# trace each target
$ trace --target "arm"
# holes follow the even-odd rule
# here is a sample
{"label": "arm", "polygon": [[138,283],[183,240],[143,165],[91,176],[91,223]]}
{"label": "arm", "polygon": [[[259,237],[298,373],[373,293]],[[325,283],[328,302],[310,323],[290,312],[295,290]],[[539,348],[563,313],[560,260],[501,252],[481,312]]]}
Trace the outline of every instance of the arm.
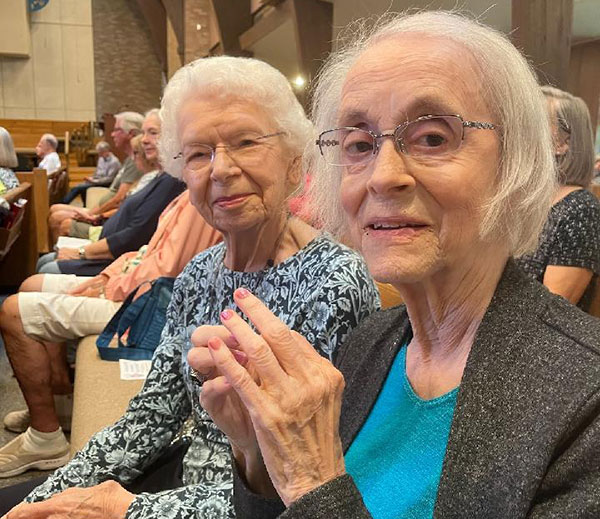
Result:
{"label": "arm", "polygon": [[544,274],[543,283],[550,291],[565,298],[573,304],[577,304],[581,298],[593,276],[593,272],[586,268],[567,266],[550,265],[546,269]]}
{"label": "arm", "polygon": [[[102,239],[98,241],[84,246],[85,254],[85,259],[93,260],[94,259],[113,259],[114,257],[108,245],[107,239]],[[61,248],[57,254],[57,261],[66,260],[80,259],[79,254],[79,249]]]}
{"label": "arm", "polygon": [[88,214],[95,215],[99,215],[109,210],[113,209],[118,208],[121,203],[125,198],[128,192],[134,184],[128,183],[121,183],[117,192],[112,198],[100,206],[90,210]]}
{"label": "arm", "polygon": [[[206,223],[193,206],[188,202],[163,231],[160,223],[148,246],[148,250],[139,265],[127,273],[122,274],[122,266],[118,272],[111,266],[103,272],[109,272],[110,278],[106,287],[106,296],[110,299],[118,301],[124,299],[133,289],[144,281],[163,276],[176,277],[188,262],[199,252],[217,243],[220,239],[220,234]],[[159,240],[155,243],[155,236],[161,232]]]}
{"label": "arm", "polygon": [[560,219],[556,223],[556,228],[548,247],[547,265],[543,281],[549,290],[564,297],[573,303],[577,303],[585,291],[591,279],[594,272],[600,272],[600,204],[596,198],[587,191],[583,190],[577,193],[578,198],[565,207]]}
{"label": "arm", "polygon": [[[158,457],[163,449],[168,446],[190,412],[191,407],[181,374],[181,349],[186,336],[179,308],[171,304],[167,312],[167,323],[152,362],[152,368],[140,393],[132,399],[124,415],[113,425],[104,429],[93,436],[87,444],[67,465],[56,471],[40,486],[31,493],[26,500],[30,502],[42,501],[57,493],[74,486],[89,487],[110,479],[126,484],[134,480]],[[174,294],[183,288],[175,285]]]}
{"label": "arm", "polygon": [[570,430],[556,447],[551,463],[536,493],[528,518],[533,519],[549,519],[559,517],[600,518],[600,501],[597,496],[600,485],[600,427],[600,391],[596,391],[588,400],[573,419]]}

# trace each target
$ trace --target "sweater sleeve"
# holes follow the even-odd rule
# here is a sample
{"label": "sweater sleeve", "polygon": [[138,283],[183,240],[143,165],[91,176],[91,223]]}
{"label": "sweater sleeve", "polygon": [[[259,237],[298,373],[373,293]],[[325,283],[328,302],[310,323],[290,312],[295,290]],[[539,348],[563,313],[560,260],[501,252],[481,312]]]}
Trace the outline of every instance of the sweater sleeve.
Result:
{"label": "sweater sleeve", "polygon": [[164,232],[156,247],[148,251],[138,266],[128,273],[111,276],[105,288],[106,297],[115,301],[123,300],[133,289],[144,281],[154,279],[163,276],[175,277],[181,272],[186,264],[199,252],[217,243],[220,239],[220,234],[206,223],[189,201]]}
{"label": "sweater sleeve", "polygon": [[150,185],[145,188],[149,190],[148,196],[145,198],[144,203],[139,205],[132,217],[127,226],[113,233],[106,237],[109,249],[113,257],[117,257],[126,252],[138,249],[143,245],[148,243],[156,229],[160,214],[167,204],[181,192],[183,185],[178,182],[163,181],[155,185]]}

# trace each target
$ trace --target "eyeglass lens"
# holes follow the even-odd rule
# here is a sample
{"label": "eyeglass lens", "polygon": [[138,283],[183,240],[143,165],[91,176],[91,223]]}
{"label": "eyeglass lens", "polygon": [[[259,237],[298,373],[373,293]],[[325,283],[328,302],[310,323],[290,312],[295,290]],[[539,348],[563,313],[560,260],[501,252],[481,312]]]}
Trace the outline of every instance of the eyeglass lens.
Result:
{"label": "eyeglass lens", "polygon": [[[463,123],[459,117],[451,116],[436,116],[414,121],[401,125],[395,130],[393,135],[398,151],[411,156],[432,157],[444,155],[459,148],[463,135]],[[324,132],[320,137],[319,146],[325,161],[333,165],[348,166],[362,164],[373,159],[379,149],[376,140],[381,138],[368,131],[356,128],[342,128]]]}

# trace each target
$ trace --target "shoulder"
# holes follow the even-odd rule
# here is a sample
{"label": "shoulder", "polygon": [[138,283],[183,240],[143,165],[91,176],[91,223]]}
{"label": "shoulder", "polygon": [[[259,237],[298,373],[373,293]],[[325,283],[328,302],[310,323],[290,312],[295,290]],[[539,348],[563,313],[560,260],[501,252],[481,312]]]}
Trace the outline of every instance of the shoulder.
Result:
{"label": "shoulder", "polygon": [[583,221],[583,217],[588,218],[592,217],[595,224],[600,220],[600,202],[596,196],[586,189],[580,189],[571,193],[557,203],[556,206],[560,215],[567,219],[572,220]]}
{"label": "shoulder", "polygon": [[[318,263],[324,268],[328,268],[330,273],[356,271],[367,272],[367,267],[361,255],[348,247],[336,241],[332,236],[327,233],[323,233],[318,236],[305,247],[302,263]],[[336,268],[331,270],[332,266]]]}
{"label": "shoulder", "polygon": [[222,264],[224,256],[224,250],[225,244],[221,242],[204,250],[196,255],[187,263],[179,277],[185,276],[196,275],[200,272],[210,271],[212,272],[218,265]]}

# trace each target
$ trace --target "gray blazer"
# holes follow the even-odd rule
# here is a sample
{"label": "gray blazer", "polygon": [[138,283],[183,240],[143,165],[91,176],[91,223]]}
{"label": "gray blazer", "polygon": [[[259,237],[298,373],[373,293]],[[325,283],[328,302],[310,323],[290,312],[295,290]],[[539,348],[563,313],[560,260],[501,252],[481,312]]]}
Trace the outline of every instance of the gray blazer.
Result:
{"label": "gray blazer", "polygon": [[[478,331],[462,378],[442,472],[434,514],[434,518],[600,518],[600,321],[584,313],[561,298],[551,294],[538,282],[530,280],[510,260]],[[336,363],[346,379],[340,426],[343,448],[347,450],[371,411],[398,350],[412,335],[405,307],[400,307],[373,314],[356,328]],[[234,501],[238,518],[348,519],[371,518],[350,475],[342,476],[305,495],[286,510],[281,501],[264,499],[251,493],[236,473]]]}

